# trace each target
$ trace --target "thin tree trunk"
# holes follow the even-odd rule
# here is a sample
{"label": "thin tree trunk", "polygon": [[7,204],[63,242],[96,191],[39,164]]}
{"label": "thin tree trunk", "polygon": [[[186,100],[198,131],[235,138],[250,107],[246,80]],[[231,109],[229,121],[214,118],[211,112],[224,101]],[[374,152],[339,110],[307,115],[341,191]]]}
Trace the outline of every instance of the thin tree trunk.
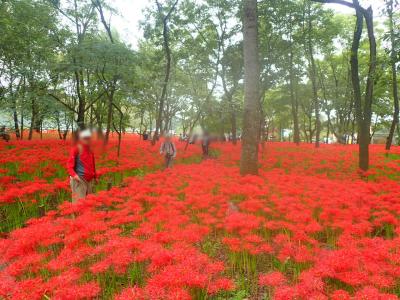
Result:
{"label": "thin tree trunk", "polygon": [[108,99],[107,116],[106,131],[104,139],[104,143],[105,145],[108,144],[110,132],[111,130],[112,121],[113,103],[114,91],[114,87],[113,89],[110,93]]}
{"label": "thin tree trunk", "polygon": [[62,137],[64,141],[65,139],[66,141],[66,139],[68,135],[70,124],[69,120],[68,122],[67,119],[67,114],[68,113],[64,112],[64,117],[65,129]]}
{"label": "thin tree trunk", "polygon": [[237,126],[236,115],[234,111],[231,111],[231,125],[232,137],[232,141],[233,145],[236,145],[237,143]]}
{"label": "thin tree trunk", "polygon": [[94,116],[93,115],[93,104],[90,108],[90,121],[89,125],[91,130],[92,130],[94,126],[93,125]]}
{"label": "thin tree trunk", "polygon": [[290,90],[291,106],[293,121],[294,141],[298,146],[300,143],[300,131],[299,127],[298,110],[298,103],[297,98],[294,91],[294,77],[293,62],[293,58],[292,43],[291,41],[290,52],[290,59],[289,63],[290,65],[289,69],[290,75],[290,80],[289,84],[290,86]]}
{"label": "thin tree trunk", "polygon": [[257,4],[257,0],[243,0],[244,7],[243,26],[244,30],[243,34],[244,38],[244,68],[245,72],[244,79],[244,92],[245,98],[244,103],[243,126],[243,133],[241,157],[240,170],[242,175],[252,174],[257,176],[258,172],[258,149],[260,118],[260,106],[259,102],[260,96],[259,92],[260,78],[258,44],[258,27]]}
{"label": "thin tree trunk", "polygon": [[77,122],[78,128],[81,130],[85,128],[85,117],[86,101],[84,89],[84,85],[83,76],[82,72],[75,71],[76,91],[77,91],[78,99],[78,103]]}
{"label": "thin tree trunk", "polygon": [[169,32],[168,21],[178,2],[177,0],[173,5],[165,17],[162,12],[162,7],[157,0],[155,1],[158,7],[159,13],[162,18],[163,26],[163,45],[165,53],[166,62],[165,75],[162,91],[162,93],[159,100],[158,115],[156,119],[156,127],[152,142],[153,146],[155,144],[158,138],[159,132],[162,127],[162,121],[163,115],[164,105],[166,98],[168,85],[170,76],[171,62],[171,52],[169,42]]}
{"label": "thin tree trunk", "polygon": [[[330,120],[328,120],[327,125],[327,130],[326,139],[326,143],[329,144],[330,129]],[[330,117],[327,118],[330,119]]]}
{"label": "thin tree trunk", "polygon": [[390,0],[388,5],[389,23],[391,42],[391,58],[392,80],[393,97],[394,107],[393,119],[392,121],[389,134],[386,145],[386,150],[390,150],[393,141],[395,130],[398,125],[399,121],[399,100],[398,93],[397,70],[396,65],[397,53],[395,47],[395,35],[394,31],[393,10],[393,0]]}
{"label": "thin tree trunk", "polygon": [[17,141],[18,139],[19,141],[20,136],[18,120],[17,107],[17,102],[15,97],[17,92],[14,93],[13,90],[13,77],[11,76],[9,85],[9,89],[11,96],[12,99],[11,100],[13,116],[14,125],[14,129]]}
{"label": "thin tree trunk", "polygon": [[119,129],[118,131],[115,127],[115,131],[117,132],[118,136],[118,140],[117,155],[118,159],[120,157],[121,147],[123,129],[123,112],[120,107],[119,107],[115,104],[113,104],[113,105],[119,113],[120,115],[119,125]]}
{"label": "thin tree trunk", "polygon": [[21,128],[21,132],[20,139],[23,140],[24,134],[24,119],[23,110],[21,107],[21,122],[20,120]]}
{"label": "thin tree trunk", "polygon": [[18,117],[17,111],[17,107],[15,97],[13,100],[13,113],[14,127],[15,131],[16,139],[19,140],[21,136],[20,133]]}
{"label": "thin tree trunk", "polygon": [[28,139],[31,140],[33,136],[33,131],[35,126],[36,120],[36,104],[34,99],[32,96],[31,101],[31,122],[29,131],[29,135]]}
{"label": "thin tree trunk", "polygon": [[60,117],[59,112],[58,111],[56,114],[57,129],[60,141],[61,139],[62,141],[63,137],[61,130]]}
{"label": "thin tree trunk", "polygon": [[291,110],[293,119],[293,137],[294,141],[298,146],[300,143],[300,130],[299,126],[298,107],[297,95],[295,93],[294,84],[295,84],[293,63],[294,65],[293,56],[294,58],[293,49],[293,35],[292,30],[293,32],[292,26],[293,22],[292,15],[290,15],[289,18],[289,33],[290,39],[289,66],[289,78],[291,106]]}
{"label": "thin tree trunk", "polygon": [[313,28],[311,17],[311,3],[308,6],[308,34],[307,43],[309,55],[310,73],[310,77],[312,85],[313,100],[314,104],[315,122],[315,138],[316,136],[315,146],[318,148],[320,144],[320,135],[321,127],[320,114],[318,94],[318,90],[316,76],[316,66],[314,56],[314,51],[312,43],[312,39],[311,36]]}
{"label": "thin tree trunk", "polygon": [[40,131],[40,138],[42,141],[43,137],[43,120],[40,121],[40,127],[39,125]]}
{"label": "thin tree trunk", "polygon": [[143,135],[144,131],[142,130],[143,126],[144,114],[144,110],[142,110],[140,114],[140,124],[139,129],[140,139],[143,139]]}
{"label": "thin tree trunk", "polygon": [[[351,131],[352,129],[351,134],[351,144],[354,144],[355,140],[355,123],[356,121],[354,117],[351,123],[352,124]],[[347,136],[346,139],[347,141]],[[347,145],[346,141],[345,142]],[[358,141],[357,142],[358,144]]]}
{"label": "thin tree trunk", "polygon": [[201,111],[200,109],[195,119],[189,129],[189,133],[184,150],[186,151],[189,145],[191,137],[192,137],[193,131],[195,126],[199,120],[201,116]]}

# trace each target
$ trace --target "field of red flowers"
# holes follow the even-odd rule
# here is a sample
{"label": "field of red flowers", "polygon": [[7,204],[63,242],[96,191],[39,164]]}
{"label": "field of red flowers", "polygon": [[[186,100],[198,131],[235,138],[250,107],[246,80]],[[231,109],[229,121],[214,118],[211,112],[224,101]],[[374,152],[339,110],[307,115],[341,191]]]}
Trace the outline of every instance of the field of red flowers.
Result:
{"label": "field of red flowers", "polygon": [[[48,138],[41,140],[0,143],[0,232],[8,231],[22,226],[27,219],[39,216],[46,212],[55,208],[64,201],[70,199],[69,188],[69,183],[67,179],[66,162],[72,145],[71,141],[64,141],[56,140],[56,136],[49,134]],[[157,169],[162,163],[162,159],[151,145],[143,142],[136,135],[125,135],[120,157],[117,156],[117,139],[112,139],[109,145],[105,148],[99,145],[96,152],[97,164],[97,171],[102,176],[96,190],[104,190],[108,186],[121,184],[126,177],[141,175],[149,171]],[[190,148],[186,151],[180,151],[179,161],[186,161],[191,162],[191,158],[199,160],[200,152],[198,148]],[[181,144],[179,150],[184,149]]]}
{"label": "field of red flowers", "polygon": [[[200,162],[198,146],[192,146],[184,153],[182,144],[177,147],[181,159],[172,170],[163,171],[156,167],[161,163],[158,150],[132,136],[125,138],[121,160],[115,156],[115,143],[109,146],[107,153],[98,159],[103,178],[116,178],[113,189],[101,191],[76,204],[65,201],[69,196],[65,179],[64,162],[68,147],[65,143],[51,140],[5,144],[1,144],[0,178],[2,206],[13,207],[17,216],[27,206],[47,205],[44,216],[29,219],[26,224],[6,233],[0,241],[0,299],[200,299],[369,299],[397,299],[400,294],[400,148],[387,155],[381,146],[372,146],[372,169],[366,175],[357,170],[356,146],[323,145],[318,151],[311,145],[296,146],[288,143],[267,143],[262,155],[260,176],[240,177],[238,166],[240,147],[229,144],[213,144],[213,158]],[[47,204],[57,198],[57,206]]]}

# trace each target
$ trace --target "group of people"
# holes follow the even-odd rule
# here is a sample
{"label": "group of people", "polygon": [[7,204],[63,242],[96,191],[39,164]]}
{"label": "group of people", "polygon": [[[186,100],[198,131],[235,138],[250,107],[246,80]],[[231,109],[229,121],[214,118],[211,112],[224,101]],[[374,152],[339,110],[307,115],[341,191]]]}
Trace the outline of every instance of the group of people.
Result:
{"label": "group of people", "polygon": [[[87,129],[79,132],[77,142],[71,150],[71,152],[67,162],[67,170],[70,177],[70,185],[72,193],[72,201],[75,202],[85,197],[89,194],[93,193],[94,187],[97,181],[98,177],[96,170],[95,157],[92,148],[92,132]],[[164,156],[165,163],[163,168],[168,169],[173,166],[173,162],[177,155],[177,148],[170,134],[167,134],[164,139],[159,150],[160,154]],[[202,138],[201,141],[202,150],[204,159],[208,158],[209,154],[209,147],[211,143],[211,139],[208,133],[205,133]],[[143,134],[143,140],[145,140],[145,136]]]}
{"label": "group of people", "polygon": [[[173,161],[175,158],[177,154],[176,146],[173,141],[171,137],[171,135],[166,135],[164,140],[162,144],[161,143],[160,154],[161,154],[165,156],[165,168],[171,168],[172,166]],[[201,142],[202,151],[203,155],[203,159],[207,159],[209,156],[209,148],[211,143],[211,139],[210,135],[206,132],[205,132],[202,137]]]}

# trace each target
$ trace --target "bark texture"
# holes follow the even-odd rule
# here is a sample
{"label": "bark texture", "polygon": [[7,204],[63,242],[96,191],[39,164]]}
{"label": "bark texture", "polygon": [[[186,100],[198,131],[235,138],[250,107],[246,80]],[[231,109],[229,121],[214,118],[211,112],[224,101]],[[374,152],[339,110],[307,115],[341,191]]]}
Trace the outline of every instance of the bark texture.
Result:
{"label": "bark texture", "polygon": [[245,97],[244,104],[243,127],[243,134],[241,156],[240,170],[242,175],[252,174],[257,176],[258,172],[258,149],[260,117],[259,91],[260,79],[258,44],[258,29],[257,0],[244,0],[243,32],[244,38],[244,89]]}

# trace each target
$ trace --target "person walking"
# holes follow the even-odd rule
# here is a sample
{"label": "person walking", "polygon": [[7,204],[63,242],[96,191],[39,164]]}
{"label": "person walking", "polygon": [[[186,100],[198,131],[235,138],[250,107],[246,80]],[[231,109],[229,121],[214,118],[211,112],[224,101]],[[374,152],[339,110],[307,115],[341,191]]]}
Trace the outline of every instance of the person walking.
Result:
{"label": "person walking", "polygon": [[209,150],[210,142],[210,137],[208,132],[204,132],[201,143],[202,146],[203,158],[207,159],[209,156]]}
{"label": "person walking", "polygon": [[170,135],[166,135],[165,139],[161,146],[160,150],[160,154],[165,156],[165,169],[170,168],[171,168],[173,164],[173,160],[174,160],[177,154],[176,146],[175,145]]}
{"label": "person walking", "polygon": [[85,198],[89,194],[93,193],[93,188],[94,184],[97,180],[97,178],[94,155],[91,148],[92,144],[92,134],[90,130],[84,130],[79,133],[79,139],[76,145],[72,148],[71,153],[67,162],[67,170],[70,177],[70,184],[72,192],[72,202],[74,203],[81,199]]}

